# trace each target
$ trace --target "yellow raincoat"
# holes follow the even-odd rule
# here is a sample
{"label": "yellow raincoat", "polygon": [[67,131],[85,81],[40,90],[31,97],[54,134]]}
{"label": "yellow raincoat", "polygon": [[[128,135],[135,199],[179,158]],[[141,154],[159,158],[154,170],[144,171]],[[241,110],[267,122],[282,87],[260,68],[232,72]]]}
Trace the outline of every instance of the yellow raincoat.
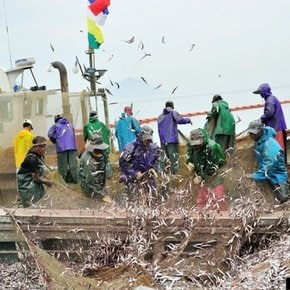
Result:
{"label": "yellow raincoat", "polygon": [[14,148],[15,160],[16,168],[19,168],[25,157],[27,153],[32,146],[32,141],[34,138],[35,137],[33,133],[30,131],[26,129],[22,129],[22,130],[18,132],[16,136],[14,137],[13,144]]}

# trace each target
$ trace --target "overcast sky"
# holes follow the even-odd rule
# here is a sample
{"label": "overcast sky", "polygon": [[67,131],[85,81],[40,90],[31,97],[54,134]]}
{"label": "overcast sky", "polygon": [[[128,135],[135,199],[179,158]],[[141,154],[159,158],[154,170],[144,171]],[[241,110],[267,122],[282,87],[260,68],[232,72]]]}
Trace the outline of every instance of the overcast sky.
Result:
{"label": "overcast sky", "polygon": [[[169,93],[177,86],[174,97],[182,99],[191,96],[211,97],[215,93],[220,93],[232,104],[237,104],[261,102],[260,98],[250,93],[262,82],[269,82],[275,94],[281,99],[290,98],[290,0],[181,0],[177,1],[169,0],[111,0],[110,12],[105,25],[102,29],[105,42],[96,53],[96,67],[109,70],[102,80],[103,85],[109,85],[109,80],[120,82],[128,77],[145,78],[147,82],[155,86],[162,84],[161,88]],[[32,56],[36,58],[35,72],[39,85],[47,85],[47,88],[59,88],[59,76],[57,71],[47,72],[50,61],[61,61],[67,67],[70,91],[80,91],[90,85],[79,74],[75,75],[71,72],[77,54],[82,64],[88,65],[88,57],[85,53],[87,46],[86,12],[88,1],[80,0],[51,0],[47,1],[37,0],[1,0],[0,33],[0,66],[6,69],[10,68],[10,58],[6,26],[8,26],[12,61],[25,56]],[[129,44],[125,42],[134,36],[134,42]],[[145,45],[142,51],[139,45],[140,41]],[[5,19],[4,6],[6,6],[7,23]],[[141,60],[145,53],[152,54]],[[50,42],[54,48],[54,53],[50,47]],[[190,51],[193,44],[194,48]]]}

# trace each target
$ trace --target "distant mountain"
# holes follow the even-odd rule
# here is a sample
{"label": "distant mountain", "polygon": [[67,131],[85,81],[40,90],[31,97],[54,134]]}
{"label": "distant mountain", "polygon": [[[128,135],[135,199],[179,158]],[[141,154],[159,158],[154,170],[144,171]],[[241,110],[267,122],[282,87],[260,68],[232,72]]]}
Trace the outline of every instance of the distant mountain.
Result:
{"label": "distant mountain", "polygon": [[138,79],[131,77],[129,77],[117,83],[113,83],[113,86],[111,83],[105,84],[105,87],[114,95],[109,98],[112,99],[121,100],[126,99],[133,100],[146,98],[146,99],[150,98],[163,97],[169,94],[167,93],[169,92],[162,91],[162,87],[158,88],[153,87],[150,83],[145,83],[146,80]]}

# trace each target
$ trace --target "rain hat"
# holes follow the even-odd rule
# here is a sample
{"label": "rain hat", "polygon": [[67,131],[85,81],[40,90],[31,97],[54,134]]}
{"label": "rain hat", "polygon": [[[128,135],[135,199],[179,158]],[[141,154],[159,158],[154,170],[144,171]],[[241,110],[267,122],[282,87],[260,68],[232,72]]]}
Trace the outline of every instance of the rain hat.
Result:
{"label": "rain hat", "polygon": [[201,129],[195,129],[190,132],[190,139],[189,141],[190,145],[196,146],[197,145],[202,145],[204,142],[204,135]]}
{"label": "rain hat", "polygon": [[260,119],[259,120],[255,120],[251,122],[250,123],[247,130],[248,133],[257,134],[263,129],[263,124]]}
{"label": "rain hat", "polygon": [[86,148],[88,152],[92,152],[96,149],[97,150],[106,150],[109,146],[109,145],[103,142],[103,138],[101,136],[97,136],[93,138],[87,143]]}
{"label": "rain hat", "polygon": [[145,126],[142,127],[139,134],[141,139],[144,140],[152,140],[153,138],[153,131],[150,127],[145,125]]}

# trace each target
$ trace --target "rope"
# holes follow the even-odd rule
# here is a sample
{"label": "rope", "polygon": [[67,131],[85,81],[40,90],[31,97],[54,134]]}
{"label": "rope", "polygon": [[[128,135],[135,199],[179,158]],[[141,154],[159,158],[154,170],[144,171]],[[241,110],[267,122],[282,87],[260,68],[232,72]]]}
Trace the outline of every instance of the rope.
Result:
{"label": "rope", "polygon": [[[260,108],[264,107],[264,104],[260,104],[262,103],[258,104],[248,105],[232,107],[229,109],[232,111],[237,111],[253,109]],[[187,117],[192,117],[197,116],[206,115],[210,112],[208,111],[198,111],[196,112],[191,112],[183,114],[182,115],[182,116]],[[139,121],[141,125],[143,124],[147,124],[152,122],[156,122],[158,118],[157,117],[154,117],[150,118],[140,119]],[[290,102],[290,100],[283,100],[285,101],[280,101],[281,105],[284,104],[289,104]],[[110,128],[114,128],[115,126],[115,124],[111,123],[110,126]]]}

